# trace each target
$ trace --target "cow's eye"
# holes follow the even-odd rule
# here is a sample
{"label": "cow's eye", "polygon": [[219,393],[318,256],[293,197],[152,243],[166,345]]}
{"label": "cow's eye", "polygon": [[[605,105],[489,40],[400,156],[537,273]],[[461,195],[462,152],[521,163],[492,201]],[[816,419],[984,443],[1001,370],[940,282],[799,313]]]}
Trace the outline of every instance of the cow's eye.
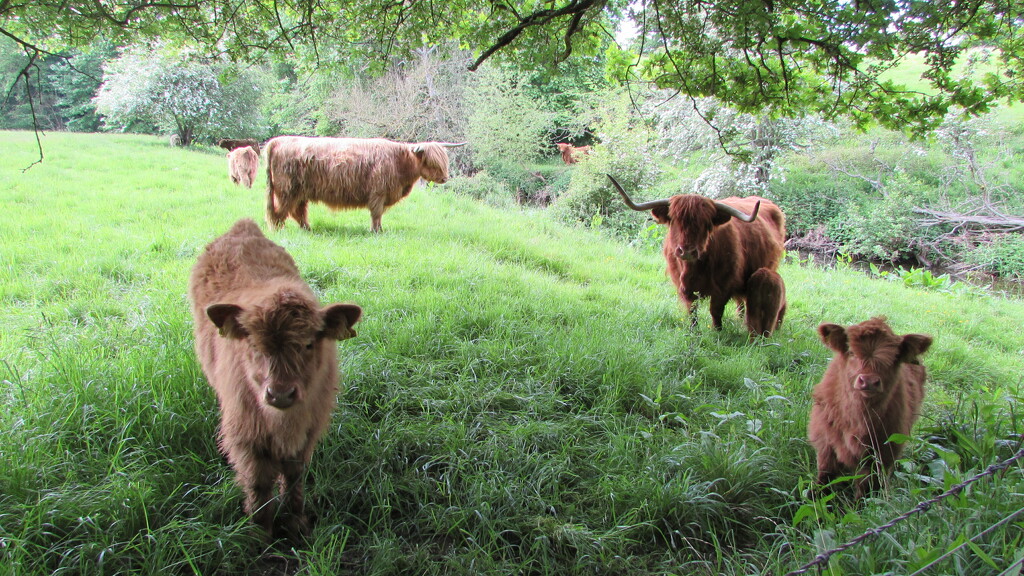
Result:
{"label": "cow's eye", "polygon": [[314,346],[315,341],[311,341],[305,346],[306,350],[312,350]]}

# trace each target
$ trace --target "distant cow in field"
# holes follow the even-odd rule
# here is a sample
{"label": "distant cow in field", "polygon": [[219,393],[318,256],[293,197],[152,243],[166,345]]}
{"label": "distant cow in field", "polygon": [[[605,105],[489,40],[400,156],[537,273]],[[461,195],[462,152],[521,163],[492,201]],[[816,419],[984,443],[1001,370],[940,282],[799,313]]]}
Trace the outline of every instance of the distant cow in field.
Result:
{"label": "distant cow in field", "polygon": [[591,150],[591,146],[576,147],[566,143],[557,143],[562,159],[565,164],[574,164],[578,162],[579,156],[589,154]]}
{"label": "distant cow in field", "polygon": [[748,280],[746,289],[745,320],[747,328],[752,337],[758,335],[768,337],[781,326],[787,307],[785,292],[785,287],[782,277],[776,272],[768,268],[760,268]]}
{"label": "distant cow in field", "polygon": [[252,147],[258,156],[260,152],[260,144],[258,140],[249,138],[251,139],[221,139],[217,141],[217,145],[222,148],[229,151],[229,152],[242,147]]}
{"label": "distant cow in field", "polygon": [[[678,294],[691,317],[691,324],[697,325],[696,306],[699,298],[710,298],[710,312],[714,328],[721,329],[724,309],[730,298],[741,304],[750,299],[748,280],[761,268],[776,272],[782,256],[785,237],[785,218],[780,209],[769,201],[759,197],[729,198],[717,202],[696,194],[677,195],[667,199],[635,204],[615,179],[608,176],[628,207],[638,211],[651,210],[655,221],[669,226],[663,245],[663,254],[667,263],[667,272],[677,289]],[[753,300],[757,304],[760,300],[756,295]]]}
{"label": "distant cow in field", "polygon": [[194,326],[195,348],[203,370],[218,398],[221,411],[219,446],[234,469],[245,494],[245,510],[269,537],[286,537],[296,542],[308,534],[308,521],[304,511],[304,474],[315,445],[327,426],[336,401],[338,377],[336,341],[356,336],[353,326],[361,317],[361,308],[352,304],[333,304],[321,307],[287,252],[266,238],[252,220],[245,219],[208,245],[191,272],[189,288]]}
{"label": "distant cow in field", "polygon": [[247,146],[236,148],[227,153],[229,175],[233,183],[243,185],[248,188],[251,188],[257,173],[259,161],[259,156],[253,147]]}
{"label": "distant cow in field", "polygon": [[290,215],[304,229],[310,229],[307,212],[308,202],[320,202],[333,209],[368,208],[371,213],[371,231],[380,232],[382,215],[389,208],[407,196],[420,178],[437,183],[447,182],[449,175],[449,161],[446,148],[465,145],[435,142],[403,143],[382,139],[326,138],[283,136],[271,139],[266,146],[268,183],[267,194],[267,221],[272,227],[281,228]]}
{"label": "distant cow in field", "polygon": [[913,424],[918,419],[924,395],[926,372],[918,358],[930,348],[932,337],[920,334],[896,335],[881,316],[846,328],[835,324],[821,324],[818,329],[821,339],[835,354],[822,379],[813,390],[813,403],[808,428],[809,440],[817,452],[817,483],[824,486],[839,477],[856,473],[862,475],[856,484],[856,497],[862,496],[873,487],[880,474],[889,470],[902,451],[902,444],[887,441],[893,433],[909,436]]}

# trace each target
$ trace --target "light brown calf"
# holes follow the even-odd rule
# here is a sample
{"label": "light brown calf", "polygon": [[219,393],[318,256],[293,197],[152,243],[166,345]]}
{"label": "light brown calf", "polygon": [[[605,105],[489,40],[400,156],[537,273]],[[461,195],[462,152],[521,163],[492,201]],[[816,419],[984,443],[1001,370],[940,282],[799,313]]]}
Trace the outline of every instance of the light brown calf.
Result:
{"label": "light brown calf", "polygon": [[245,219],[208,245],[193,269],[188,286],[194,323],[195,348],[203,370],[218,399],[221,411],[219,446],[234,469],[245,494],[245,510],[268,536],[299,540],[308,533],[308,521],[304,511],[304,474],[314,447],[327,426],[336,401],[338,373],[335,341],[356,336],[352,327],[361,317],[361,308],[352,304],[333,304],[321,307],[310,288],[300,277],[295,263],[285,250],[268,240],[252,220]]}
{"label": "light brown calf", "polygon": [[248,188],[251,188],[257,173],[259,161],[259,155],[252,147],[244,146],[235,149],[227,153],[229,171],[229,175],[233,183],[242,185]]}

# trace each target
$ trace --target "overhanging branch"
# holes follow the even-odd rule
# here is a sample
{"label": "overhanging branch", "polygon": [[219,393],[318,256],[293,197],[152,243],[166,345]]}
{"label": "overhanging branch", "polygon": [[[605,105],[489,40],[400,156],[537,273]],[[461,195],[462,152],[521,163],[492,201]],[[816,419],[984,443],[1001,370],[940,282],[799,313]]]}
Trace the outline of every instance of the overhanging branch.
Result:
{"label": "overhanging branch", "polygon": [[580,22],[587,12],[594,10],[601,10],[604,6],[607,0],[571,0],[567,5],[557,9],[538,10],[520,19],[520,23],[498,38],[490,47],[485,50],[469,68],[470,71],[475,71],[485,61],[497,52],[512,43],[527,29],[536,26],[542,26],[557,18],[565,16],[573,16],[564,38],[566,46],[562,59],[567,58],[571,53],[571,37],[578,32]]}

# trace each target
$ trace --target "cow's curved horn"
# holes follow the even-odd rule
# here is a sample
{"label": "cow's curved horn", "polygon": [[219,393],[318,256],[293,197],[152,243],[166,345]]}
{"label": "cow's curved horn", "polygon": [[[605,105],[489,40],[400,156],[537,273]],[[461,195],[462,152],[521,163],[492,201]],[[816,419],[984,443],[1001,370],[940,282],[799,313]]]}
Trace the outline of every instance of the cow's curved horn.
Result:
{"label": "cow's curved horn", "polygon": [[460,147],[465,145],[469,143],[467,142],[455,143],[445,143],[441,142],[443,143],[437,143],[443,147],[448,148]]}
{"label": "cow's curved horn", "polygon": [[637,211],[642,211],[649,210],[660,207],[667,207],[670,203],[670,199],[664,199],[645,202],[640,204],[636,204],[632,201],[618,182],[610,174],[606,174],[615,187],[627,206]]}
{"label": "cow's curved horn", "polygon": [[758,213],[760,205],[760,201],[758,200],[751,214],[748,214],[732,206],[718,202],[714,202],[719,212],[723,212],[744,222],[752,222],[756,217]]}

